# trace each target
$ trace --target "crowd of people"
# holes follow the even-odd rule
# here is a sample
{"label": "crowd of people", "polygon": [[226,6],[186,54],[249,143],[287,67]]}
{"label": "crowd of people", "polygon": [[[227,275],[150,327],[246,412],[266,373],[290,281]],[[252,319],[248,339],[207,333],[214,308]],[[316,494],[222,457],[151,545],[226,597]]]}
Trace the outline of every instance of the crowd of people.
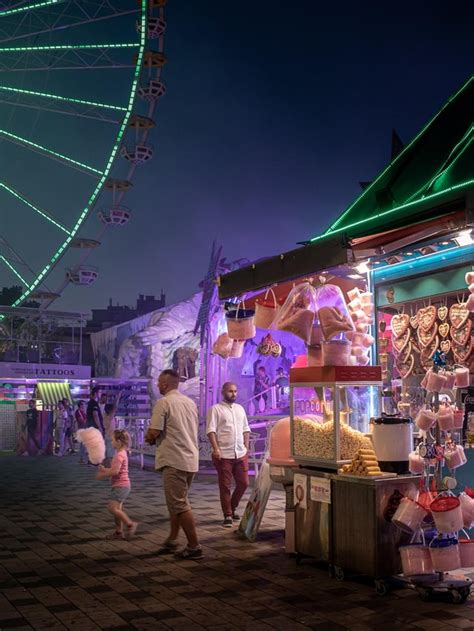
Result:
{"label": "crowd of people", "polygon": [[[165,370],[159,375],[158,386],[162,397],[156,402],[145,438],[147,443],[156,446],[155,468],[162,473],[163,485],[170,521],[169,534],[159,551],[159,555],[174,554],[177,559],[202,559],[203,553],[197,534],[195,520],[188,496],[194,477],[199,470],[198,411],[194,400],[179,392],[180,376],[175,370]],[[80,429],[94,428],[102,434],[105,444],[105,461],[97,467],[96,479],[111,479],[111,497],[107,507],[114,519],[115,529],[107,538],[118,539],[131,538],[139,525],[129,517],[122,506],[130,495],[131,485],[128,467],[128,450],[130,446],[130,436],[125,430],[117,428],[115,417],[121,394],[110,404],[99,387],[93,387],[89,402],[79,401],[75,412],[68,399],[57,402],[54,419],[55,455],[60,456],[75,452],[74,433]],[[229,382],[223,385],[221,402],[211,407],[207,416],[206,432],[212,447],[212,460],[217,473],[224,528],[230,528],[241,518],[237,512],[239,504],[248,486],[248,456],[250,429],[244,408],[237,403],[237,385]],[[34,437],[38,413],[35,400],[31,400],[27,414],[27,430],[29,436]],[[188,542],[184,549],[178,550],[178,536],[181,529],[184,533]],[[79,463],[89,463],[84,444],[80,442]]]}

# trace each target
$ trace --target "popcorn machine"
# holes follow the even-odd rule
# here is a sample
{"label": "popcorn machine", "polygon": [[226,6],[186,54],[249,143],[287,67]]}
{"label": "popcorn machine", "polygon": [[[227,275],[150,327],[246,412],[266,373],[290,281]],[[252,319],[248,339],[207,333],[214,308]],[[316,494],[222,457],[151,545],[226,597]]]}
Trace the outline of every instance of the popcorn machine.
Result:
{"label": "popcorn machine", "polygon": [[370,418],[379,416],[381,404],[381,369],[377,366],[317,366],[306,368],[292,368],[290,375],[290,411],[292,456],[298,465],[327,469],[337,469],[354,457],[359,449],[370,448],[371,442],[367,435],[370,430]]}

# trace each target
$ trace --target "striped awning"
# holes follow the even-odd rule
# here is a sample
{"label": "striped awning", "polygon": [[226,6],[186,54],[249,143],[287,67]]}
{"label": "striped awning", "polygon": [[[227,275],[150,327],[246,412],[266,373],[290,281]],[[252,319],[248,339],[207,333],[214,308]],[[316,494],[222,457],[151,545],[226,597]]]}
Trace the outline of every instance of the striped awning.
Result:
{"label": "striped awning", "polygon": [[72,400],[70,386],[68,383],[60,382],[39,382],[36,386],[36,398],[42,400],[44,406],[53,406],[63,399],[67,399],[72,405]]}

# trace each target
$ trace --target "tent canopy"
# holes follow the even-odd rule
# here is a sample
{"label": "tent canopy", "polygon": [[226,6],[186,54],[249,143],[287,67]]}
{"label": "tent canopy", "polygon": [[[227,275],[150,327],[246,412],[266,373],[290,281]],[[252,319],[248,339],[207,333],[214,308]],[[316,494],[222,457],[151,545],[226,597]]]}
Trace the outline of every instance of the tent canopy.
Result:
{"label": "tent canopy", "polygon": [[36,386],[36,398],[42,400],[44,405],[48,407],[56,405],[60,400],[67,399],[71,404],[73,403],[69,384],[62,382],[39,382]]}

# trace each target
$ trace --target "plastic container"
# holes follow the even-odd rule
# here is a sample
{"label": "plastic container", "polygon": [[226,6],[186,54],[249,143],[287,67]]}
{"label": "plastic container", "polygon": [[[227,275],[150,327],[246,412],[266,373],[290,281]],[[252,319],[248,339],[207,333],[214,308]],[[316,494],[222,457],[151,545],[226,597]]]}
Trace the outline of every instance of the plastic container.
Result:
{"label": "plastic container", "polygon": [[461,564],[459,546],[457,539],[453,538],[443,538],[439,539],[435,539],[430,543],[429,548],[431,558],[434,571],[439,572],[447,572],[461,568]]}
{"label": "plastic container", "polygon": [[323,366],[343,366],[351,364],[351,344],[343,340],[338,341],[322,342],[322,354]]}
{"label": "plastic container", "polygon": [[347,291],[347,295],[349,299],[351,301],[359,298],[360,294],[361,293],[359,288],[355,287]]}
{"label": "plastic container", "polygon": [[269,329],[278,313],[279,308],[274,291],[271,289],[267,290],[263,298],[258,298],[255,303],[255,325],[260,328]]}
{"label": "plastic container", "polygon": [[251,339],[256,336],[255,319],[255,311],[242,308],[242,309],[238,307],[237,309],[227,312],[226,318],[228,333],[229,337],[236,340],[244,340]]}
{"label": "plastic container", "polygon": [[240,340],[234,339],[233,342],[229,356],[231,358],[238,358],[242,357],[243,352],[245,344],[245,340]]}
{"label": "plastic container", "polygon": [[294,287],[290,292],[284,304],[280,309],[273,323],[273,327],[279,330],[290,332],[304,340],[308,345],[311,339],[316,307],[316,291],[310,283],[304,282]]}
{"label": "plastic container", "polygon": [[453,470],[463,465],[468,461],[464,452],[464,448],[460,445],[457,445],[453,448],[446,448],[444,454],[446,464],[449,469]]}
{"label": "plastic container", "polygon": [[446,377],[441,373],[437,373],[432,371],[428,373],[427,372],[426,388],[429,392],[433,392],[438,393],[442,390],[446,381]]}
{"label": "plastic container", "polygon": [[465,367],[459,367],[455,369],[455,383],[456,387],[461,388],[465,388],[470,386],[470,380],[469,369]]}
{"label": "plastic container", "polygon": [[370,292],[364,292],[360,294],[360,299],[362,304],[364,305],[373,303],[373,294]]}
{"label": "plastic container", "polygon": [[446,431],[453,429],[454,425],[454,415],[453,408],[449,405],[441,405],[436,415],[437,422],[441,430]]}
{"label": "plastic container", "polygon": [[366,348],[368,348],[372,346],[375,341],[374,337],[370,335],[366,334],[363,336],[362,345]]}
{"label": "plastic container", "polygon": [[435,424],[436,420],[436,414],[430,410],[426,408],[422,408],[419,412],[415,420],[415,422],[418,428],[425,431],[429,430]]}
{"label": "plastic container", "polygon": [[317,316],[319,320],[324,339],[329,342],[333,338],[349,331],[354,331],[354,324],[351,316],[347,308],[343,294],[341,290],[338,286],[330,284],[324,284],[316,290],[316,296]]}
{"label": "plastic container", "polygon": [[308,366],[322,366],[323,362],[322,349],[320,344],[318,345],[314,345],[308,346],[307,350],[308,356]]}
{"label": "plastic container", "polygon": [[451,496],[438,496],[430,505],[430,509],[432,513],[437,530],[441,533],[449,533],[456,532],[463,528],[463,518],[460,501],[457,497]]}
{"label": "plastic container", "polygon": [[463,518],[463,528],[471,528],[471,526],[474,521],[474,499],[464,492],[461,492],[459,496]]}
{"label": "plastic container", "polygon": [[403,575],[407,577],[412,576],[418,576],[430,574],[434,573],[429,547],[421,544],[410,544],[399,548],[401,559]]}
{"label": "plastic container", "polygon": [[464,414],[463,410],[461,410],[456,409],[453,413],[453,429],[461,429],[463,428],[464,420]]}
{"label": "plastic container", "polygon": [[468,539],[459,539],[459,547],[460,559],[461,567],[466,568],[474,567],[474,540]]}
{"label": "plastic container", "polygon": [[409,454],[409,469],[410,473],[415,474],[423,474],[425,469],[425,460],[416,452],[414,451]]}
{"label": "plastic container", "polygon": [[392,519],[392,523],[401,529],[401,530],[410,534],[419,529],[422,523],[429,513],[417,502],[405,496],[401,501]]}
{"label": "plastic container", "polygon": [[294,466],[295,462],[291,455],[290,428],[290,419],[288,416],[277,421],[271,431],[270,436],[269,463],[282,466]]}
{"label": "plastic container", "polygon": [[449,390],[455,387],[455,373],[453,372],[444,372],[445,378],[446,376],[446,381],[444,385],[444,389]]}

